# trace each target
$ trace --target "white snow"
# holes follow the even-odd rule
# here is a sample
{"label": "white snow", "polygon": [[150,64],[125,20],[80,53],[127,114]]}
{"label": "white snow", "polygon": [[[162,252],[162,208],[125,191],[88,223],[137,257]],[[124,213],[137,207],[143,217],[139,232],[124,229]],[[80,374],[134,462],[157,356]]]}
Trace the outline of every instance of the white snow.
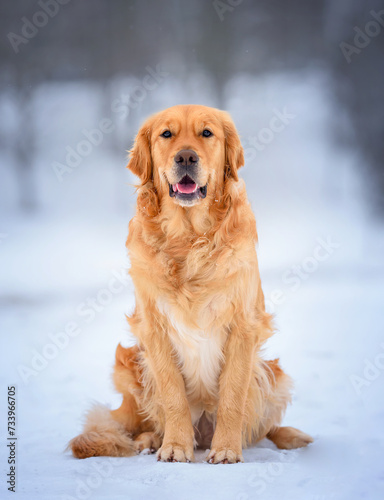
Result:
{"label": "white snow", "polygon": [[[7,450],[6,445],[6,386],[17,385],[17,499],[104,499],[157,498],[177,499],[216,498],[242,500],[258,498],[294,500],[384,499],[383,443],[384,400],[383,267],[384,236],[382,223],[373,221],[363,203],[362,180],[356,175],[358,158],[354,152],[337,148],[328,132],[333,113],[326,90],[326,78],[313,69],[300,76],[276,75],[258,80],[240,77],[228,86],[229,106],[247,147],[274,115],[273,109],[287,110],[297,115],[262,151],[248,151],[249,160],[242,172],[258,220],[260,266],[266,300],[276,316],[277,334],[269,341],[264,357],[280,357],[284,369],[295,379],[295,396],[283,422],[313,435],[316,441],[306,449],[280,452],[268,439],[244,451],[245,464],[211,465],[204,463],[205,452],[198,451],[193,464],[158,463],[152,454],[128,458],[95,458],[79,461],[64,451],[68,441],[81,431],[82,415],[94,400],[117,407],[121,398],[112,389],[111,374],[117,342],[131,342],[124,316],[134,306],[133,285],[121,276],[119,292],[110,283],[128,265],[124,248],[128,221],[133,212],[134,194],[122,160],[100,146],[60,185],[50,167],[52,160],[62,161],[66,146],[82,138],[74,133],[72,120],[86,92],[75,87],[42,89],[36,97],[42,116],[56,106],[63,106],[57,96],[75,96],[72,112],[67,106],[61,139],[54,136],[60,129],[45,130],[52,148],[39,144],[38,182],[43,210],[34,215],[23,216],[11,208],[12,193],[8,193],[0,226],[1,280],[0,284],[1,312],[2,391],[0,410],[2,424],[0,458],[2,469],[1,499],[6,497]],[[152,96],[156,108],[191,100],[176,88],[173,98],[167,84]],[[43,352],[53,358],[26,380],[20,374],[20,366],[28,367]],[[88,128],[99,121],[92,111],[84,122]],[[328,252],[317,250],[328,239],[335,244]],[[74,327],[76,322],[78,335],[70,337],[61,333]],[[53,351],[48,347],[54,337],[63,346]],[[124,191],[123,209],[116,208],[122,187]],[[302,278],[297,279],[294,266],[301,265]],[[91,97],[81,111],[93,108]],[[91,315],[87,299],[96,301]],[[150,112],[148,100],[144,108]]]}

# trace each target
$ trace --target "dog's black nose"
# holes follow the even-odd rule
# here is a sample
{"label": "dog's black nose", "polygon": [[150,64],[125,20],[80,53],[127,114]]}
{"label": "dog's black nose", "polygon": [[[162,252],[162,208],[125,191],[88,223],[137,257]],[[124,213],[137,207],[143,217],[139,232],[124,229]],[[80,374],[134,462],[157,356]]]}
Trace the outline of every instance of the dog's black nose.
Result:
{"label": "dog's black nose", "polygon": [[175,162],[179,165],[188,167],[194,165],[198,162],[198,155],[192,150],[180,150],[175,156]]}

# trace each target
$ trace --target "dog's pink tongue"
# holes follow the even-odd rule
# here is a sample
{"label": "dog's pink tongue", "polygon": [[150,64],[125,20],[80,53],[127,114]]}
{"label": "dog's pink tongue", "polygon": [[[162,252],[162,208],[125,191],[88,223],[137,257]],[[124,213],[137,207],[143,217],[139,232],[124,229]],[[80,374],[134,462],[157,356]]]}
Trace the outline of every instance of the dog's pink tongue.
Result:
{"label": "dog's pink tongue", "polygon": [[197,186],[195,183],[187,183],[183,184],[179,183],[177,185],[176,183],[177,191],[178,191],[185,194],[189,194],[195,191]]}

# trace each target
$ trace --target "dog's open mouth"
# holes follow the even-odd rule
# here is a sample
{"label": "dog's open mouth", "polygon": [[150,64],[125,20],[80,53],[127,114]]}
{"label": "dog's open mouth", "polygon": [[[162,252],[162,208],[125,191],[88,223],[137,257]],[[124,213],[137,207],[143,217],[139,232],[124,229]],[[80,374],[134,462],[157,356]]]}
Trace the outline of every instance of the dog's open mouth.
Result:
{"label": "dog's open mouth", "polygon": [[178,183],[174,184],[169,184],[169,194],[171,197],[175,197],[182,201],[186,202],[190,202],[197,199],[201,198],[205,198],[207,194],[207,183],[205,186],[199,187],[197,183],[191,178],[186,174]]}

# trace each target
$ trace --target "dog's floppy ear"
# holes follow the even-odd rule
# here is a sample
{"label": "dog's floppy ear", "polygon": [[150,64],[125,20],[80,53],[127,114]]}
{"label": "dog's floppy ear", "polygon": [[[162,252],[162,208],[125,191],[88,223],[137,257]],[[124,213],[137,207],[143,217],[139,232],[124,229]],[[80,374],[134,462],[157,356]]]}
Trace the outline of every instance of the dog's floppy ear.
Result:
{"label": "dog's floppy ear", "polygon": [[152,162],[150,142],[151,127],[147,120],[140,129],[135,139],[134,145],[130,151],[130,159],[127,167],[136,175],[141,179],[141,184],[143,185],[152,179]]}
{"label": "dog's floppy ear", "polygon": [[240,167],[244,165],[244,152],[238,133],[232,120],[227,113],[223,112],[223,124],[225,136],[225,174],[226,178],[232,177],[236,181],[238,181],[238,176],[237,172]]}

